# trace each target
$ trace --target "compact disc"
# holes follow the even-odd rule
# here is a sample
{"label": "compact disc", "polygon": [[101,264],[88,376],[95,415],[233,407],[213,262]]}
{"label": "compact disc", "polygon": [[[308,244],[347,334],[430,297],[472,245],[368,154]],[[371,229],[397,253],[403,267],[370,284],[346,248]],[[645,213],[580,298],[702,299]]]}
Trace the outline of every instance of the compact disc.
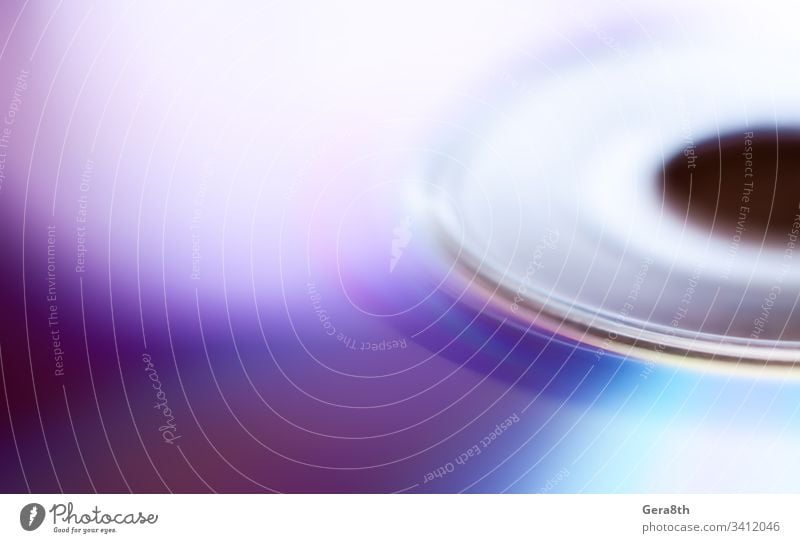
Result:
{"label": "compact disc", "polygon": [[800,314],[795,309],[800,291],[796,246],[800,223],[800,194],[792,179],[799,174],[800,80],[786,68],[798,54],[797,45],[768,38],[740,40],[746,26],[752,37],[753,25],[729,19],[712,30],[700,32],[675,27],[645,42],[616,40],[611,48],[599,33],[586,38],[594,44],[548,60],[538,57],[514,67],[510,76],[517,82],[493,111],[465,122],[452,139],[450,154],[428,168],[450,197],[441,201],[435,218],[443,244],[459,257],[462,276],[491,296],[494,309],[524,322],[533,322],[576,339],[626,354],[633,349],[642,358],[668,359],[675,356],[722,361],[792,364],[800,354]]}
{"label": "compact disc", "polygon": [[[92,0],[57,2],[0,2],[0,229],[0,459],[0,494],[113,494],[398,493],[797,492],[800,488],[800,380],[791,369],[800,340],[795,304],[800,287],[796,252],[800,142],[797,10],[725,3],[573,2],[414,2],[199,3],[131,2],[123,9]],[[0,541],[17,541],[21,527],[0,522]],[[14,515],[23,505],[31,528],[30,497],[9,497]],[[309,523],[325,523],[317,510],[307,511]],[[219,529],[249,528],[237,519]]]}

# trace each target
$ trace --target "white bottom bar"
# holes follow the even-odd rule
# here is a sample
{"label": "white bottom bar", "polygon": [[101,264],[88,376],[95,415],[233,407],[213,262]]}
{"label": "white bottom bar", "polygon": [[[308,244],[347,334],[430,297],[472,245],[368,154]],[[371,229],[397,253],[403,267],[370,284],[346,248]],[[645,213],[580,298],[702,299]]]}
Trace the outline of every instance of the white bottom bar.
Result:
{"label": "white bottom bar", "polygon": [[0,541],[171,541],[175,540],[282,541],[380,542],[439,541],[581,541],[685,541],[687,537],[697,541],[798,541],[797,512],[800,507],[798,495],[313,495],[5,495],[0,496]]}

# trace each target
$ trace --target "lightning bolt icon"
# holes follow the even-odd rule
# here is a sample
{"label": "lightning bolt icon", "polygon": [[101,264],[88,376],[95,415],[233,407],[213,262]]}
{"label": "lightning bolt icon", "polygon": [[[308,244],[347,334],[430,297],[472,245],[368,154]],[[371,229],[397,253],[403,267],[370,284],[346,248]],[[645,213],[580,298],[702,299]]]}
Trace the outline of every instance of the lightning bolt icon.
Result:
{"label": "lightning bolt icon", "polygon": [[29,522],[28,526],[30,527],[37,516],[38,512],[38,508],[36,505],[32,505],[30,509],[30,513]]}

